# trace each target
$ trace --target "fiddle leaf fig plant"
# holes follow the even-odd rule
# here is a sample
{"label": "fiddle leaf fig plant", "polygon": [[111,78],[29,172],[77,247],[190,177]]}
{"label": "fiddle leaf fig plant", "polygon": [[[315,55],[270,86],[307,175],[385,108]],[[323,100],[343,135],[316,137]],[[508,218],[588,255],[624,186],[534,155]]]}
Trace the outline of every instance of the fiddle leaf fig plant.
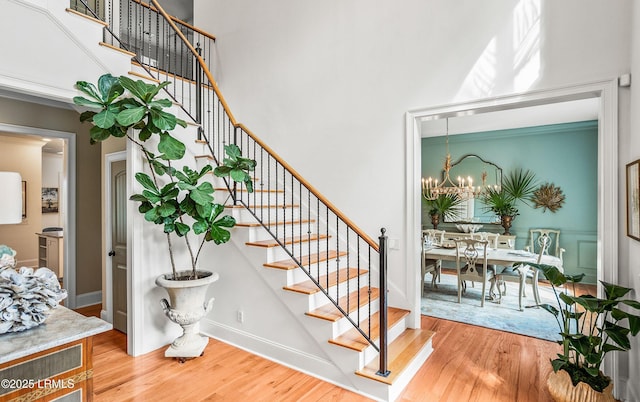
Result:
{"label": "fiddle leaf fig plant", "polygon": [[[255,169],[256,164],[254,160],[242,157],[241,149],[234,144],[225,145],[226,157],[221,165],[213,169],[209,164],[197,171],[185,165],[179,170],[172,165],[185,157],[186,147],[181,141],[172,136],[170,132],[178,126],[186,127],[187,123],[164,109],[173,106],[169,99],[155,99],[159,92],[170,83],[148,84],[140,80],[136,81],[124,76],[118,77],[106,74],[98,79],[97,85],[79,80],[75,86],[88,97],[73,97],[76,104],[90,109],[80,114],[80,121],[94,124],[90,131],[90,141],[94,143],[106,140],[110,137],[124,137],[140,148],[151,173],[137,172],[134,179],[142,186],[142,192],[131,196],[129,199],[140,203],[138,210],[143,215],[145,220],[161,226],[166,236],[174,279],[196,279],[198,274],[196,267],[199,255],[205,242],[213,241],[216,245],[228,242],[232,236],[229,229],[235,226],[235,218],[224,214],[224,203],[217,203],[214,199],[214,186],[205,178],[211,170],[217,177],[228,177],[237,182],[244,183],[249,192],[253,191],[252,180],[249,173]],[[190,258],[192,271],[188,277],[179,277],[174,258],[171,233],[185,240]],[[198,247],[192,246],[189,234],[192,230],[194,235],[200,235]],[[133,135],[137,131],[137,140]]]}

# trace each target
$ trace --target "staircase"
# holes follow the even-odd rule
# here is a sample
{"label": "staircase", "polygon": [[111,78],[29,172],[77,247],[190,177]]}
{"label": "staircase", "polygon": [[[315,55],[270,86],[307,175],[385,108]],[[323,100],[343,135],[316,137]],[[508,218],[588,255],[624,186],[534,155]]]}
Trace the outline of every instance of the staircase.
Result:
{"label": "staircase", "polygon": [[[124,40],[111,30],[113,17],[106,13],[94,13],[110,23],[85,15],[91,7],[80,0],[80,11],[68,10],[70,14],[94,24],[96,30],[105,29],[105,36],[94,45],[115,54],[117,58],[129,61],[128,74],[152,81],[172,81],[170,94],[175,103],[172,112],[191,122],[190,127],[178,135],[194,156],[194,165],[217,164],[224,156],[224,144],[235,143],[243,150],[243,156],[257,160],[253,192],[211,176],[217,194],[229,194],[228,210],[238,222],[232,241],[263,279],[266,286],[281,298],[282,305],[307,332],[332,369],[340,373],[315,372],[305,367],[312,374],[378,400],[394,400],[413,377],[432,351],[432,332],[408,327],[409,310],[386,306],[386,236],[380,236],[381,244],[374,241],[345,216],[260,139],[234,118],[207,66],[212,62],[213,36],[188,31],[182,23],[168,16],[155,0],[152,5],[134,2],[130,3],[142,17],[140,24],[142,33],[170,31],[177,44],[170,51],[190,61],[180,64],[158,57],[157,48],[144,41],[137,43],[136,32],[128,32]],[[145,50],[155,48],[156,55]],[[296,362],[284,362],[294,366]]]}

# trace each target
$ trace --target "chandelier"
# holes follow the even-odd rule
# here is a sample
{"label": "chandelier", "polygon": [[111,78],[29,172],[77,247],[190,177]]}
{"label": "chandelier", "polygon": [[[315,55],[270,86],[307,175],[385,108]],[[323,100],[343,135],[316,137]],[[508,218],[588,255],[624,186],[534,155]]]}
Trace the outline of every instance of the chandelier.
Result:
{"label": "chandelier", "polygon": [[451,167],[451,156],[449,152],[448,133],[448,117],[446,120],[446,156],[444,166],[444,179],[440,182],[432,177],[422,178],[422,194],[425,199],[430,200],[436,200],[440,195],[451,196],[455,196],[464,200],[472,198],[479,195],[486,190],[486,171],[482,175],[482,186],[478,186],[477,189],[473,187],[473,181],[471,176],[463,177],[457,176],[457,183],[453,182],[449,174]]}

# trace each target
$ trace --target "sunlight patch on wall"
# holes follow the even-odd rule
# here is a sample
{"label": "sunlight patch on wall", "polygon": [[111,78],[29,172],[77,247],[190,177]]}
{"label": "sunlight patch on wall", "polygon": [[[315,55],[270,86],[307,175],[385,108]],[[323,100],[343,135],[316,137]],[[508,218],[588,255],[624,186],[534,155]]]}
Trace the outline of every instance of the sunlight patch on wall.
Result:
{"label": "sunlight patch on wall", "polygon": [[497,40],[494,36],[489,42],[463,82],[460,90],[456,96],[456,100],[466,99],[481,98],[491,94],[496,82],[497,70],[497,59],[496,55],[497,49]]}
{"label": "sunlight patch on wall", "polygon": [[540,23],[541,7],[540,0],[521,0],[515,8],[513,15],[513,40],[514,62],[514,90],[518,92],[524,91],[530,88],[540,76],[540,70],[541,66],[540,57]]}

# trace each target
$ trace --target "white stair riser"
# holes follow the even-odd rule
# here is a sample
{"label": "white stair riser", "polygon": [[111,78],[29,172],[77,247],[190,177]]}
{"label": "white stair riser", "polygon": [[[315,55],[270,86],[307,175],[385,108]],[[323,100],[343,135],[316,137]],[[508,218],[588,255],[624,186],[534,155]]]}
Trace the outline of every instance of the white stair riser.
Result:
{"label": "white stair riser", "polygon": [[[371,314],[374,314],[378,311],[379,307],[378,299],[373,299],[371,305],[372,306],[365,306],[361,307],[358,311],[354,311],[349,315],[351,319],[356,323],[358,319],[358,312],[359,310],[360,316],[360,321],[364,320],[368,318],[369,311],[369,307],[371,307]],[[339,320],[333,323],[332,324],[332,337],[334,338],[339,336],[343,333],[353,328],[353,325],[344,317]]]}
{"label": "white stair riser", "polygon": [[299,259],[301,256],[318,253],[318,252],[322,253],[327,250],[327,243],[324,241],[312,241],[310,242],[306,242],[290,244],[285,244],[286,250],[279,246],[274,247],[264,248],[265,254],[266,262],[270,262],[279,261],[291,258],[293,256]]}
{"label": "white stair riser", "polygon": [[[320,291],[313,294],[309,295],[308,310],[311,311],[318,308],[330,303],[329,299],[326,296],[322,291]],[[339,296],[341,297],[347,294],[347,282],[345,282],[340,284],[338,292]],[[349,285],[348,285],[350,292],[357,290],[357,277],[348,281]],[[336,299],[336,286],[334,286],[329,289],[329,294],[332,298]],[[364,282],[360,284],[364,287]]]}
{"label": "white stair riser", "polygon": [[[299,233],[307,233],[309,226],[306,222],[292,224],[290,223],[285,225],[281,224],[280,225],[272,224],[268,227],[271,232],[280,238],[289,237],[293,235],[299,235]],[[254,242],[255,241],[268,240],[273,239],[272,234],[268,232],[265,228],[260,225],[250,227],[250,241]],[[255,222],[255,218],[250,221],[251,222]]]}
{"label": "white stair riser", "polygon": [[[343,259],[339,261],[335,259],[331,259],[327,261],[321,261],[318,263],[314,263],[309,266],[305,266],[305,270],[309,271],[313,276],[317,276],[318,272],[322,275],[326,274],[328,272],[334,272],[340,268],[346,268],[346,261],[347,260]],[[299,268],[295,269],[289,271],[289,275],[287,278],[287,284],[293,284],[303,282],[308,280],[308,275]]]}
{"label": "white stair riser", "polygon": [[[389,329],[387,335],[387,345],[394,341],[397,337],[401,335],[403,331],[407,328],[406,321],[406,317],[401,320],[390,328]],[[365,366],[375,359],[379,359],[379,352],[374,349],[372,345],[366,349],[362,355],[362,361],[359,370]],[[379,348],[380,342],[379,338],[375,343]]]}
{"label": "white stair riser", "polygon": [[[270,221],[281,220],[286,216],[287,221],[294,220],[298,220],[300,216],[299,208],[295,207],[287,207],[284,211],[282,206],[274,207],[267,207],[253,206],[253,199],[250,205],[251,211],[243,207],[241,208],[231,208],[234,217],[237,221],[244,222],[255,219],[254,214],[260,219],[264,221]],[[258,204],[259,206],[261,200],[257,199]],[[227,192],[224,192],[226,198]],[[223,192],[216,192],[221,194]],[[306,229],[303,234],[307,232]]]}

